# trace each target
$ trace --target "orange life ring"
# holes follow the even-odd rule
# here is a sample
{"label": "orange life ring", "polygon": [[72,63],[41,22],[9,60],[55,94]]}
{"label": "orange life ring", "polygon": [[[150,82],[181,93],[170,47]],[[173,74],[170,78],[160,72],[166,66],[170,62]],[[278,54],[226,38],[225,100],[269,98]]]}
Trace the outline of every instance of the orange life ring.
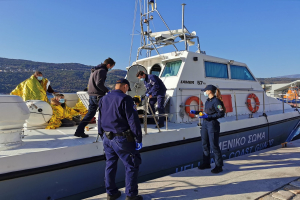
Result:
{"label": "orange life ring", "polygon": [[[196,101],[199,106],[199,98],[195,96],[192,96],[188,98],[185,103],[185,110],[188,115],[192,118],[196,117],[195,116],[195,114],[191,114],[190,112],[191,108],[190,110],[190,105],[192,101]],[[203,102],[201,101],[200,111],[203,111]]]}
{"label": "orange life ring", "polygon": [[[248,109],[253,113],[257,112],[259,109],[260,103],[258,97],[254,94],[252,93],[248,95],[246,104],[247,104]],[[255,102],[255,107],[253,108],[251,103],[251,99],[254,98]]]}

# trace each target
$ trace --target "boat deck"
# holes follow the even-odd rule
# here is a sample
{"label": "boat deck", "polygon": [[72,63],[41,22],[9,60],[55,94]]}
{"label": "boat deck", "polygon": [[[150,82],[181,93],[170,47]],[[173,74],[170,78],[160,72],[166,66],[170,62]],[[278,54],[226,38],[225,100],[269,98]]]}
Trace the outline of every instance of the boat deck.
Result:
{"label": "boat deck", "polygon": [[[50,150],[69,147],[92,144],[96,141],[98,134],[96,124],[89,124],[90,130],[85,132],[90,136],[87,138],[79,138],[74,136],[75,131],[77,127],[61,127],[57,129],[48,130],[44,129],[26,130],[25,131],[22,145],[18,147],[13,149],[3,150],[0,153],[0,158],[10,156],[20,155],[23,154]],[[181,123],[172,123],[168,122],[168,130],[165,126],[161,129],[161,133],[165,133],[164,138],[160,138],[160,143],[161,143],[179,140],[195,137],[199,137],[200,133],[198,125],[199,119],[194,121],[187,122]],[[153,137],[149,137],[155,134],[159,134],[158,130],[155,126],[155,124],[147,124],[147,135],[145,135],[143,124],[140,125],[142,126],[143,138],[148,137],[147,141],[143,141],[143,145],[146,146],[157,144],[158,141]],[[249,119],[249,115],[238,115],[238,120],[242,123],[238,123],[239,126],[244,127],[250,123],[246,121]],[[229,116],[224,118],[219,119],[220,122],[226,124],[226,122],[237,122],[235,116]],[[258,113],[255,113],[252,119],[257,119],[261,118],[261,123],[267,123],[263,119],[265,117],[258,117],[262,114]],[[283,114],[282,111],[275,111],[271,112],[266,112],[269,117],[277,115],[281,113]],[[290,113],[291,117],[295,115],[294,110],[289,110],[284,114]],[[225,126],[223,129],[232,128],[229,123],[226,128]],[[101,137],[98,142],[102,143]],[[178,134],[174,135],[175,130]],[[189,131],[184,131],[185,129],[189,129]],[[195,133],[191,133],[192,130]],[[221,129],[222,132],[222,126]]]}
{"label": "boat deck", "polygon": [[[96,124],[89,124],[90,130],[85,132],[90,136],[87,138],[79,138],[74,136],[75,131],[78,126],[72,127],[61,127],[57,129],[48,130],[46,129],[27,130],[24,132],[24,136],[22,145],[16,148],[7,150],[2,150],[0,153],[0,157],[12,156],[29,153],[44,151],[56,149],[61,148],[77,146],[91,144],[95,142],[97,138],[98,134],[97,127],[96,129]],[[162,132],[170,131],[171,132],[178,129],[190,128],[192,126],[197,126],[196,123],[191,124],[187,124],[183,123],[182,124],[168,123],[168,130],[166,130],[166,127],[161,128]],[[147,125],[147,130],[148,134],[159,133],[157,128],[152,124]],[[98,142],[102,143],[101,137]]]}

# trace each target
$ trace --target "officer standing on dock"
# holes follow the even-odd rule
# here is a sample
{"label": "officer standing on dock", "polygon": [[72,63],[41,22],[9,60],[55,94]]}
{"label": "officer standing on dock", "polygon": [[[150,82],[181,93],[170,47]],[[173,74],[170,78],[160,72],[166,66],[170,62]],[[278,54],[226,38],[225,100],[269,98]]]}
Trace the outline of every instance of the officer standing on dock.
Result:
{"label": "officer standing on dock", "polygon": [[81,122],[78,126],[74,135],[75,136],[85,138],[89,136],[84,132],[84,129],[87,124],[88,125],[91,120],[92,120],[96,113],[98,108],[98,103],[101,97],[102,98],[109,90],[104,86],[107,75],[107,72],[113,68],[115,64],[115,62],[112,58],[108,58],[101,64],[91,69],[91,72],[88,84],[89,103],[89,107],[88,112],[82,120]]}
{"label": "officer standing on dock", "polygon": [[198,114],[201,116],[199,117],[204,119],[202,126],[201,132],[203,152],[203,163],[198,168],[202,170],[204,169],[211,168],[210,163],[210,149],[211,147],[215,156],[215,168],[210,172],[215,173],[222,172],[223,160],[219,144],[220,122],[216,119],[224,117],[226,109],[223,103],[221,94],[219,89],[212,85],[207,85],[203,91],[205,96],[209,96],[205,104],[205,112],[201,113],[198,111],[192,110],[191,113],[194,114]]}
{"label": "officer standing on dock", "polygon": [[[157,107],[159,114],[163,114],[165,113],[164,106],[164,102],[167,88],[166,90],[166,88],[164,84],[161,80],[160,78],[155,75],[150,74],[148,75],[143,72],[144,71],[139,71],[136,76],[137,77],[142,81],[144,81],[144,84],[147,90],[145,95],[150,98],[149,101],[149,103],[151,107],[153,112],[155,112],[155,108],[154,106],[157,101]],[[159,124],[158,124],[160,128],[165,126],[164,125],[165,117],[159,117]],[[148,113],[152,114],[151,112]]]}
{"label": "officer standing on dock", "polygon": [[133,99],[129,96],[125,94],[127,91],[131,91],[129,82],[125,79],[121,79],[116,82],[115,89],[109,94],[100,99],[99,104],[98,132],[102,139],[106,157],[105,181],[107,196],[107,200],[113,200],[119,198],[121,194],[116,185],[115,180],[117,169],[118,159],[120,158],[125,167],[126,177],[125,184],[126,188],[125,192],[127,196],[125,200],[143,200],[142,196],[138,195],[138,185],[137,181],[139,166],[141,163],[141,157],[139,151],[142,147],[142,132],[138,115],[134,107]]}

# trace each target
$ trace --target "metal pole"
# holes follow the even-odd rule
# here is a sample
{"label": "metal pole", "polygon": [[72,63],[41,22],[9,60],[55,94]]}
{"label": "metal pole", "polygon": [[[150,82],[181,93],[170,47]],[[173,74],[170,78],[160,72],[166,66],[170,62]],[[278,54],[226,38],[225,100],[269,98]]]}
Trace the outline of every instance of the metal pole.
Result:
{"label": "metal pole", "polygon": [[265,91],[263,91],[263,114],[265,114]]}
{"label": "metal pole", "polygon": [[166,130],[168,130],[168,115],[166,115]]}
{"label": "metal pole", "polygon": [[284,98],[283,97],[284,97],[282,93],[282,99],[283,112],[284,114]]}
{"label": "metal pole", "polygon": [[[149,0],[147,0],[147,17],[146,15],[147,21],[147,33],[149,36]],[[149,52],[151,51],[147,50],[147,57],[150,57],[149,53],[150,54]],[[147,46],[149,42],[149,39],[147,36]]]}
{"label": "metal pole", "polygon": [[97,137],[97,138],[94,143],[97,143],[99,138],[99,133]]}
{"label": "metal pole", "polygon": [[238,120],[237,111],[236,98],[236,93],[234,91],[234,95],[235,105],[236,119],[237,120]]}
{"label": "metal pole", "polygon": [[183,3],[182,6],[182,29],[184,36],[185,49],[187,52],[187,44],[186,37],[184,29],[184,8],[186,4]]}
{"label": "metal pole", "polygon": [[[201,93],[199,93],[199,111],[201,111]],[[201,126],[201,118],[199,118],[199,126]]]}
{"label": "metal pole", "polygon": [[145,99],[144,112],[144,131],[146,136],[147,134],[147,109],[148,105],[147,107],[148,100],[146,99]]}
{"label": "metal pole", "polygon": [[[155,115],[150,105],[148,103],[148,106],[152,115],[157,127],[159,131],[159,133],[160,131],[161,133],[160,128],[156,120]],[[148,100],[149,102],[149,97]]]}
{"label": "metal pole", "polygon": [[200,54],[201,52],[200,47],[200,43],[199,38],[197,35],[197,39],[198,45],[197,45],[199,52]]}

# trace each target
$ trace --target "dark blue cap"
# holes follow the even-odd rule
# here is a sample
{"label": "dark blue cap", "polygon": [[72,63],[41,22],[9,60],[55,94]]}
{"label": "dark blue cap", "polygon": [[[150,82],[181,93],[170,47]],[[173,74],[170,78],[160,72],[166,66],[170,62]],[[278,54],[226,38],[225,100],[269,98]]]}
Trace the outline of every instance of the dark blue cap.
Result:
{"label": "dark blue cap", "polygon": [[117,80],[116,84],[120,83],[124,83],[128,85],[129,86],[129,90],[127,91],[131,91],[130,84],[128,80],[126,79],[122,79],[124,78]]}
{"label": "dark blue cap", "polygon": [[217,89],[218,88],[213,85],[208,85],[203,89],[202,90],[202,91],[211,90],[212,91],[216,91]]}

